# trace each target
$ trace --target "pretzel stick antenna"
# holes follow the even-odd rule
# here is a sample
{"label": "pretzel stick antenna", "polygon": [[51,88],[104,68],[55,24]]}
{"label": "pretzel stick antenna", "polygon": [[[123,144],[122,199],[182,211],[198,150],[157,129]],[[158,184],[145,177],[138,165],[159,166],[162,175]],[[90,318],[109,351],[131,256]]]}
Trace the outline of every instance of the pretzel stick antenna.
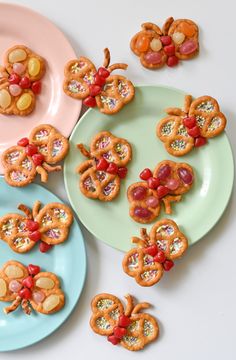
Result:
{"label": "pretzel stick antenna", "polygon": [[144,23],[140,26],[145,30],[151,30],[155,32],[160,35],[162,35],[162,32],[160,28],[155,24],[148,22],[146,23]]}
{"label": "pretzel stick antenna", "polygon": [[23,312],[27,315],[31,315],[32,310],[31,309],[31,308],[27,299],[23,299],[21,303],[21,305]]}
{"label": "pretzel stick antenna", "polygon": [[78,144],[77,143],[77,147],[80,151],[82,155],[90,159],[91,159],[91,154],[82,143]]}
{"label": "pretzel stick antenna", "polygon": [[32,213],[30,209],[30,207],[29,209],[26,205],[22,204],[19,204],[18,207],[18,209],[24,213],[25,213],[25,214],[28,219],[32,219]]}
{"label": "pretzel stick antenna", "polygon": [[40,175],[41,179],[42,182],[45,183],[47,182],[48,178],[48,174],[46,170],[41,166],[37,166],[36,169],[37,173]]}
{"label": "pretzel stick antenna", "polygon": [[108,69],[110,72],[110,73],[115,70],[119,69],[126,70],[128,66],[127,64],[121,63],[116,63],[108,67]]}
{"label": "pretzel stick antenna", "polygon": [[133,302],[133,298],[130,294],[126,294],[128,295],[125,295],[125,298],[127,302],[125,310],[125,312],[124,312],[126,316],[130,316],[134,306]]}
{"label": "pretzel stick antenna", "polygon": [[37,218],[36,217],[38,214],[41,206],[41,202],[38,200],[36,201],[35,202],[33,206],[32,212],[33,214],[33,218]]}
{"label": "pretzel stick antenna", "polygon": [[167,197],[162,199],[163,203],[164,203],[165,211],[166,214],[170,214],[172,213],[171,202],[179,202],[181,199],[182,198],[181,195],[176,195],[178,196],[167,196]]}
{"label": "pretzel stick antenna", "polygon": [[20,296],[17,296],[15,300],[14,300],[10,306],[4,308],[3,310],[5,314],[7,314],[14,311],[18,308],[21,303],[22,300]]}
{"label": "pretzel stick antenna", "polygon": [[163,35],[168,35],[168,32],[170,27],[174,20],[174,19],[173,17],[169,17],[165,22],[162,28],[162,31]]}
{"label": "pretzel stick antenna", "polygon": [[136,305],[133,309],[132,314],[136,314],[140,312],[142,309],[146,309],[150,307],[151,305],[149,303],[145,302],[141,303],[140,303]]}
{"label": "pretzel stick antenna", "polygon": [[137,237],[132,237],[131,240],[132,243],[136,244],[140,247],[142,247],[140,248],[146,247],[147,243],[146,241],[141,239]]}
{"label": "pretzel stick antenna", "polygon": [[110,62],[110,52],[108,48],[105,48],[104,51],[104,56],[103,67],[107,68],[109,66]]}
{"label": "pretzel stick antenna", "polygon": [[185,114],[188,114],[189,112],[192,100],[192,96],[190,95],[186,95],[184,101],[183,112],[184,110]]}

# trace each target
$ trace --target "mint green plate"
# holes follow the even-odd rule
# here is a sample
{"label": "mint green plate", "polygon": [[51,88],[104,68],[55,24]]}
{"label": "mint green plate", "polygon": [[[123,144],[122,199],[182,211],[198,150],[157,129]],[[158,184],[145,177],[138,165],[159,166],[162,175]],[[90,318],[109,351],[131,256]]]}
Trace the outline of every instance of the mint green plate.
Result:
{"label": "mint green plate", "polygon": [[[41,340],[49,335],[57,329],[68,317],[74,308],[79,298],[83,288],[86,272],[86,255],[83,237],[78,224],[74,218],[69,236],[65,243],[56,246],[50,251],[44,254],[39,251],[36,245],[33,250],[25,254],[18,254],[12,251],[4,241],[0,240],[0,269],[6,261],[13,259],[21,262],[26,266],[31,263],[41,266],[42,270],[53,272],[59,276],[62,288],[65,293],[66,299],[65,306],[57,313],[50,315],[45,315],[34,312],[29,316],[26,315],[19,309],[8,315],[3,314],[3,308],[10,304],[5,302],[0,302],[0,351],[7,351],[19,349],[33,344]],[[62,202],[56,196],[40,185],[32,184],[24,188],[14,188],[7,185],[2,177],[0,177],[0,216],[10,212],[18,212],[17,207],[18,203],[23,203],[31,207],[34,200],[40,200],[43,205],[52,202]]]}
{"label": "mint green plate", "polygon": [[[186,156],[179,158],[168,155],[161,141],[156,137],[155,130],[157,122],[165,116],[164,109],[168,107],[182,107],[185,93],[177,89],[160,86],[141,86],[136,88],[135,100],[113,116],[102,115],[97,109],[92,109],[85,113],[76,126],[70,138],[71,149],[64,166],[64,176],[67,193],[71,203],[79,218],[91,233],[106,243],[118,249],[126,251],[131,247],[130,238],[138,235],[141,224],[134,222],[129,216],[129,206],[126,195],[126,191],[129,185],[139,180],[139,173],[146,167],[153,169],[161,161],[167,159],[186,162],[193,166],[196,177],[195,183],[191,191],[184,195],[182,201],[173,207],[173,214],[169,217],[178,223],[189,239],[189,243],[193,244],[203,237],[217,222],[223,213],[229,200],[233,184],[234,168],[232,152],[228,139],[225,133],[209,141],[208,145],[194,150]],[[79,177],[75,172],[75,167],[85,159],[76,148],[77,142],[89,145],[92,137],[97,133],[106,129],[119,137],[124,137],[132,144],[133,152],[133,159],[129,166],[128,176],[122,183],[119,196],[111,202],[106,203],[86,198],[79,190]],[[159,219],[167,216],[162,212]],[[150,228],[154,222],[144,227]]]}

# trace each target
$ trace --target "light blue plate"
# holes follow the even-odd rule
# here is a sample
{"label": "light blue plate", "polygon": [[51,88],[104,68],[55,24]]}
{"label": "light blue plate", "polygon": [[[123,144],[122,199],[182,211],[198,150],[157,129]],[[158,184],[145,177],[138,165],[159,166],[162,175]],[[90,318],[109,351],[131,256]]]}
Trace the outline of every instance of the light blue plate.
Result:
{"label": "light blue plate", "polygon": [[[12,259],[20,261],[25,265],[31,263],[39,265],[43,270],[53,272],[58,275],[61,281],[61,286],[66,296],[66,302],[64,308],[55,314],[49,315],[44,315],[32,312],[31,316],[27,316],[19,309],[13,313],[6,315],[1,310],[10,303],[0,302],[0,351],[7,351],[19,349],[33,344],[43,339],[56,330],[68,317],[74,308],[79,298],[83,288],[86,274],[86,254],[83,237],[78,224],[75,219],[71,228],[69,237],[64,244],[56,246],[48,253],[44,254],[39,251],[37,246],[27,254],[18,254],[12,251],[4,241],[0,240],[0,268],[7,261]],[[31,207],[35,200],[40,200],[43,205],[52,202],[62,202],[56,196],[40,185],[32,184],[24,188],[12,188],[7,185],[2,177],[0,179],[0,216],[10,212],[18,212],[17,207],[18,203],[23,203]],[[70,285],[73,284],[73,289]]]}

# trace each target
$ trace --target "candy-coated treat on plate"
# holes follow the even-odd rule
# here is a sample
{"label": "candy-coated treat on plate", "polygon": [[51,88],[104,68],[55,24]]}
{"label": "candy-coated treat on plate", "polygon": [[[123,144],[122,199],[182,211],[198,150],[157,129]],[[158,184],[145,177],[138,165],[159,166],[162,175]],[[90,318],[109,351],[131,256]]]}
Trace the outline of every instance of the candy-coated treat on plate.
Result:
{"label": "candy-coated treat on plate", "polygon": [[131,242],[137,245],[137,247],[130,250],[125,254],[122,264],[124,272],[135,279],[135,280],[139,285],[147,287],[156,284],[160,280],[163,275],[164,271],[169,271],[174,265],[173,260],[180,258],[186,251],[188,247],[188,241],[184,234],[180,232],[178,225],[172,220],[168,219],[164,219],[157,222],[152,226],[149,235],[144,227],[140,229],[140,237],[132,237]]}
{"label": "candy-coated treat on plate", "polygon": [[16,310],[20,305],[25,315],[31,315],[32,309],[38,312],[47,315],[57,312],[64,306],[65,300],[65,296],[60,287],[60,282],[58,278],[54,273],[48,272],[41,272],[40,266],[30,264],[26,267],[21,263],[14,260],[10,260],[5,263],[0,270],[0,301],[11,302],[11,304],[3,309],[6,315]]}
{"label": "candy-coated treat on plate", "polygon": [[85,57],[81,57],[77,59],[68,62],[65,67],[65,78],[63,86],[64,92],[68,95],[74,98],[83,100],[84,105],[91,107],[97,106],[102,113],[110,115],[114,114],[121,110],[123,106],[130,102],[134,98],[135,90],[131,81],[120,75],[111,75],[112,71],[119,69],[126,70],[128,64],[116,63],[110,66],[110,53],[107,47],[104,51],[104,59],[103,66],[96,69],[93,63]]}
{"label": "candy-coated treat on plate", "polygon": [[85,196],[94,199],[98,199],[102,201],[112,201],[119,193],[121,179],[125,178],[128,170],[126,166],[132,159],[132,148],[128,141],[122,138],[119,138],[107,131],[102,131],[95,135],[92,139],[90,146],[90,150],[86,149],[83,144],[76,145],[83,155],[89,159],[82,163],[77,167],[76,172],[81,175],[80,178],[80,190]]}
{"label": "candy-coated treat on plate", "polygon": [[16,45],[8,49],[4,57],[4,65],[0,67],[0,113],[7,115],[15,115],[24,116],[29,114],[34,110],[36,103],[36,97],[41,91],[41,79],[45,72],[45,60],[40,56],[24,45]]}
{"label": "candy-coated treat on plate", "polygon": [[48,173],[61,170],[61,166],[51,166],[64,159],[68,152],[69,148],[69,142],[63,135],[52,126],[47,124],[43,124],[34,128],[31,132],[28,138],[23,138],[18,141],[16,145],[9,148],[2,153],[1,159],[4,170],[4,178],[9,185],[21,187],[29,184],[33,181],[37,174],[40,174],[41,180],[43,182],[47,182],[48,178]]}
{"label": "candy-coated treat on plate", "polygon": [[31,250],[38,241],[39,243],[39,248],[41,252],[45,253],[55,245],[62,243],[68,238],[70,227],[73,221],[73,214],[69,207],[61,203],[56,202],[47,204],[41,209],[41,205],[40,201],[35,201],[32,211],[30,208],[23,204],[18,205],[18,209],[22,211],[25,215],[24,216],[16,213],[10,213],[0,217],[0,239],[8,243],[12,250],[18,253],[25,253]]}
{"label": "candy-coated treat on plate", "polygon": [[186,95],[183,109],[177,108],[168,108],[165,110],[168,116],[160,120],[157,125],[156,132],[157,135],[164,144],[167,151],[174,156],[182,156],[190,152],[195,147],[201,147],[207,143],[207,139],[219,135],[225,128],[227,120],[222,112],[220,112],[220,108],[218,102],[210,96],[202,96],[193,100],[191,95]]}
{"label": "candy-coated treat on plate", "polygon": [[186,163],[178,163],[168,160],[164,160],[157,165],[152,173],[151,169],[145,168],[140,174],[141,181],[130,185],[127,191],[127,195],[130,206],[129,213],[133,220],[140,223],[149,223],[159,216],[162,204],[164,205],[165,213],[170,215],[172,212],[171,203],[181,201],[182,197],[181,195],[189,191],[193,184],[194,180],[194,175],[192,167]]}
{"label": "candy-coated treat on plate", "polygon": [[131,49],[140,59],[141,64],[148,69],[155,69],[163,67],[166,63],[170,67],[176,66],[180,60],[187,60],[195,56],[199,51],[199,46],[198,37],[199,33],[198,26],[192,20],[186,19],[179,19],[175,21],[173,17],[169,17],[166,21],[161,29],[155,24],[149,22],[142,24],[142,30],[135,35],[131,40],[130,45]]}
{"label": "candy-coated treat on plate", "polygon": [[119,344],[125,348],[132,351],[137,351],[142,349],[149,343],[155,340],[159,334],[159,327],[156,319],[148,313],[141,313],[141,310],[149,308],[150,304],[145,302],[134,305],[134,301],[132,296],[128,294],[125,296],[127,303],[125,310],[123,305],[117,297],[111,294],[103,293],[95,296],[91,302],[92,316],[90,320],[90,325],[93,331],[99,335],[106,336],[108,341],[115,345]]}

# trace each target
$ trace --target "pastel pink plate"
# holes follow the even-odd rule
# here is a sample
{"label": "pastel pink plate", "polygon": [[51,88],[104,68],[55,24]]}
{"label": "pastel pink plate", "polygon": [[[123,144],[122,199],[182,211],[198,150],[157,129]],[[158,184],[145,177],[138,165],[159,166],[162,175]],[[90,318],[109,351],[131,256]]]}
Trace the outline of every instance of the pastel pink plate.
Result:
{"label": "pastel pink plate", "polygon": [[[28,135],[33,128],[38,125],[44,123],[48,123],[54,126],[64,135],[68,137],[78,119],[81,110],[82,102],[73,100],[64,93],[62,87],[64,75],[64,67],[67,61],[76,57],[75,53],[69,42],[61,31],[45,17],[25,7],[4,3],[0,3],[0,12],[1,16],[0,27],[0,64],[2,64],[4,54],[7,49],[15,45],[20,44],[26,45],[45,59],[47,63],[46,72],[42,80],[42,92],[36,97],[36,106],[33,112],[29,115],[24,117],[14,116],[7,116],[0,114],[0,154],[9,147],[16,144],[19,139]],[[0,164],[0,175],[4,170]]]}

